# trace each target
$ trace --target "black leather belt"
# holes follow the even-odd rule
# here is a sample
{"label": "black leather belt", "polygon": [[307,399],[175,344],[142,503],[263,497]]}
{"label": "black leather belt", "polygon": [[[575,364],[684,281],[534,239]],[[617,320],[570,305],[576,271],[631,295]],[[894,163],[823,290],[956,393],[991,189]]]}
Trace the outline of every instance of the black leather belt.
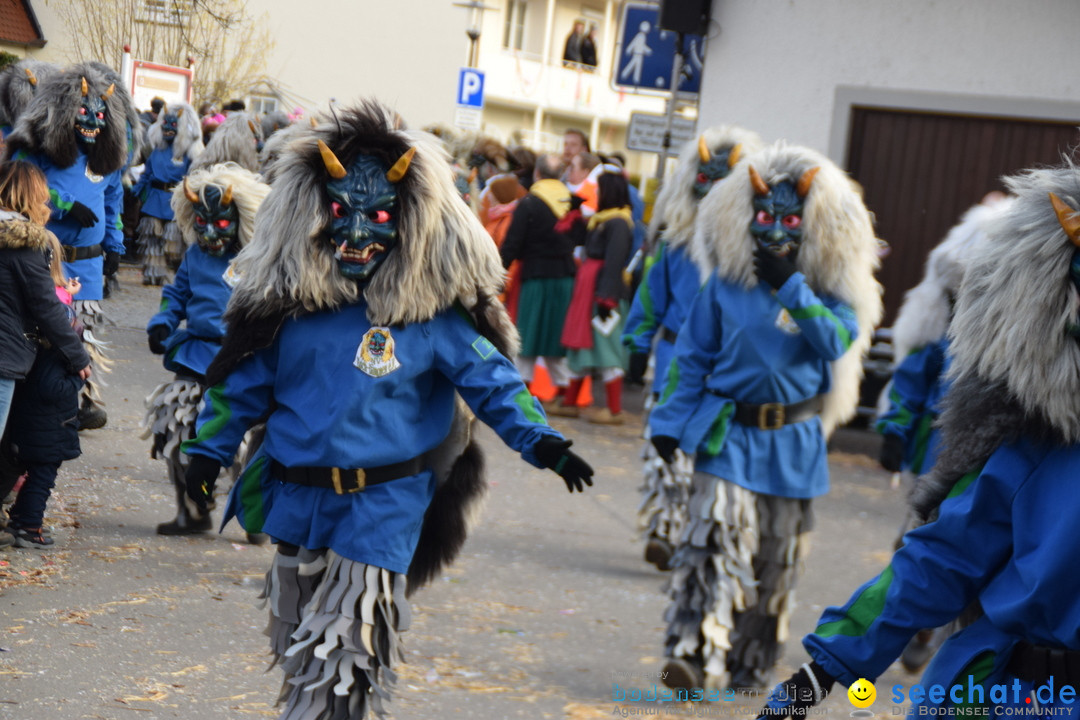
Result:
{"label": "black leather belt", "polygon": [[1059,687],[1066,684],[1075,686],[1080,683],[1080,651],[1033,645],[1025,641],[1020,641],[1015,647],[1008,663],[1008,670],[1017,677],[1039,686],[1045,683],[1052,677]]}
{"label": "black leather belt", "polygon": [[776,430],[788,425],[805,421],[810,419],[821,412],[823,401],[822,396],[815,396],[806,400],[787,405],[780,403],[771,403],[756,405],[736,402],[733,418],[736,422],[763,430]]}
{"label": "black leather belt", "polygon": [[101,244],[91,245],[92,246],[75,247],[67,245],[63,245],[64,257],[64,261],[69,262],[74,262],[78,260],[97,257],[103,255],[103,249]]}
{"label": "black leather belt", "polygon": [[284,482],[313,487],[333,489],[338,495],[363,491],[366,487],[417,474],[422,471],[424,465],[420,457],[406,461],[377,467],[356,469],[346,469],[326,467],[285,467],[276,460],[271,462],[271,476]]}
{"label": "black leather belt", "polygon": [[676,342],[678,333],[674,331],[665,326],[661,326],[661,338],[666,341],[673,344]]}
{"label": "black leather belt", "polygon": [[152,180],[150,184],[152,188],[167,191],[172,191],[176,187],[177,183],[166,183],[156,180]]}

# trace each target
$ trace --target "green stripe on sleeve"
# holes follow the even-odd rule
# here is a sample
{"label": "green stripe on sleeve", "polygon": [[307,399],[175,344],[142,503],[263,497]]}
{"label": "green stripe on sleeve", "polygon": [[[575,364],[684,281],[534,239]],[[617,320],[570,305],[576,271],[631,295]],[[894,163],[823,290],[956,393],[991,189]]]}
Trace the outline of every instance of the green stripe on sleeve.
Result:
{"label": "green stripe on sleeve", "polygon": [[73,205],[73,202],[66,202],[61,199],[59,193],[54,189],[50,188],[49,192],[51,201],[54,206],[60,210],[66,212],[70,210]]}
{"label": "green stripe on sleeve", "polygon": [[837,329],[839,338],[845,350],[851,346],[851,338],[850,333],[847,328],[843,325],[833,312],[823,305],[819,304],[815,304],[807,307],[788,311],[794,320],[822,317],[830,319]]}
{"label": "green stripe on sleeve", "polygon": [[706,445],[706,454],[712,456],[719,454],[727,435],[730,424],[730,418],[734,411],[735,403],[727,403],[713,424]]}
{"label": "green stripe on sleeve", "polygon": [[677,359],[671,362],[669,366],[667,379],[660,401],[662,403],[668,399],[678,386],[679,380],[679,371]]}
{"label": "green stripe on sleeve", "polygon": [[644,313],[645,319],[638,327],[633,334],[634,339],[639,338],[651,330],[656,327],[656,322],[654,305],[647,279],[641,283],[638,291]]}
{"label": "green stripe on sleeve", "polygon": [[531,393],[523,385],[520,390],[514,395],[513,400],[521,410],[528,421],[539,424],[546,425],[547,423],[542,413],[537,409],[535,400]]}
{"label": "green stripe on sleeve", "polygon": [[957,497],[962,494],[968,487],[981,473],[981,468],[971,472],[961,478],[953,487],[945,499],[951,499]]}
{"label": "green stripe on sleeve", "polygon": [[825,638],[836,636],[858,637],[864,635],[872,624],[880,615],[884,607],[887,593],[893,579],[893,570],[890,564],[874,582],[863,590],[848,609],[845,618],[818,626],[814,633],[820,637]]}
{"label": "green stripe on sleeve", "polygon": [[[952,685],[958,685],[964,688],[963,692],[964,702],[954,705],[960,708],[966,708],[985,707],[991,704],[989,697],[989,689],[986,682],[993,671],[996,660],[996,654],[992,651],[984,651],[977,656],[955,676]],[[967,702],[969,686],[973,688],[978,687],[982,692],[971,691],[973,701],[977,698],[982,702]],[[977,714],[972,712],[963,714]]]}
{"label": "green stripe on sleeve", "polygon": [[231,418],[232,412],[230,407],[224,396],[223,386],[219,384],[208,389],[204,396],[205,401],[209,402],[213,410],[213,417],[202,426],[195,439],[183,442],[181,450],[187,451],[185,447],[190,443],[197,443],[215,436],[226,426]]}

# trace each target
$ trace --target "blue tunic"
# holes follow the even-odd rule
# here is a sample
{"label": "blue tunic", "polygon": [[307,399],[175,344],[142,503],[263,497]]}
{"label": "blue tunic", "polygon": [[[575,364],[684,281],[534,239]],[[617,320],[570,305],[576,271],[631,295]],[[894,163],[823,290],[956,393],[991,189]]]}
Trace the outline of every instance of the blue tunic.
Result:
{"label": "blue tunic", "polygon": [[[123,206],[122,169],[105,176],[94,175],[87,166],[87,156],[80,152],[74,164],[66,168],[59,168],[42,154],[26,154],[19,152],[14,159],[29,161],[41,169],[46,176],[50,190],[52,214],[47,226],[58,238],[63,246],[86,247],[102,244],[105,252],[124,253],[121,217]],[[103,296],[103,256],[62,263],[67,277],[79,277],[82,287],[77,300],[100,300]],[[78,201],[90,209],[98,218],[98,223],[86,229],[67,215],[74,201]]]}
{"label": "blue tunic", "polygon": [[942,401],[951,383],[946,378],[950,362],[947,337],[913,351],[900,362],[894,373],[888,397],[890,406],[878,418],[874,428],[883,435],[896,435],[905,442],[904,467],[917,475],[928,471],[935,464],[939,449],[939,433],[933,424],[940,413]]}
{"label": "blue tunic", "polygon": [[186,453],[207,455],[229,465],[246,429],[269,409],[264,443],[258,456],[248,465],[230,496],[226,520],[235,514],[249,532],[260,529],[276,539],[314,549],[328,547],[350,559],[403,573],[408,569],[435,483],[431,470],[372,486],[359,493],[337,495],[334,490],[282,483],[268,476],[270,458],[290,467],[368,468],[410,460],[434,448],[449,435],[457,390],[476,414],[529,463],[541,467],[533,451],[542,435],[562,436],[548,426],[538,402],[529,394],[515,368],[457,310],[448,310],[425,322],[389,328],[398,369],[375,378],[353,364],[369,325],[364,302],[334,310],[287,319],[272,346],[241,362],[223,383],[210,389],[197,425],[197,436],[183,447]]}
{"label": "blue tunic", "polygon": [[[167,327],[171,332],[165,342],[166,351],[164,362],[166,369],[175,372],[190,371],[200,376],[204,374],[219,350],[225,333],[224,313],[232,291],[223,276],[235,254],[231,253],[221,257],[210,256],[197,245],[192,245],[186,252],[172,284],[163,287],[159,312],[148,322],[147,331],[159,326]],[[179,326],[186,321],[185,329]]]}
{"label": "blue tunic", "polygon": [[761,282],[749,290],[713,275],[693,302],[679,334],[662,401],[650,414],[650,433],[678,438],[685,453],[696,453],[695,468],[758,493],[800,499],[813,498],[829,491],[825,441],[819,417],[767,431],[733,422],[734,403],[796,403],[828,392],[831,381],[831,363],[847,351],[858,330],[855,317],[849,306],[830,298],[818,298],[800,273],[793,274],[777,293]]}
{"label": "blue tunic", "polygon": [[[1080,471],[1080,445],[1052,446],[1025,438],[996,450],[981,470],[974,471],[960,481],[940,507],[939,519],[908,533],[886,570],[859,589],[845,606],[826,609],[815,632],[803,640],[811,656],[844,687],[861,677],[873,680],[887,668],[918,629],[941,626],[958,616],[972,601],[978,600],[986,616],[948,639],[923,675],[922,686],[962,684],[965,703],[969,674],[974,685],[984,686],[984,703],[1023,706],[1031,684],[1017,680],[1020,690],[1018,701],[1013,703],[1013,676],[1005,669],[1014,646],[1021,639],[1036,644],[1080,651],[1080,573],[1076,573],[1076,548],[1080,546],[1080,495],[1075,490]],[[988,692],[995,683],[1009,685],[1007,702],[993,703]],[[914,714],[920,705],[953,704],[948,697],[941,703],[912,701]]]}
{"label": "blue tunic", "polygon": [[174,215],[171,204],[172,191],[153,187],[152,182],[171,184],[181,182],[187,173],[191,161],[186,154],[177,162],[173,161],[172,146],[152,150],[146,161],[144,170],[138,181],[132,188],[132,192],[142,200],[141,213],[167,221],[174,219]]}
{"label": "blue tunic", "polygon": [[[654,335],[663,327],[674,333],[678,333],[688,313],[690,305],[701,286],[700,271],[692,260],[686,246],[672,249],[664,242],[656,254],[657,258],[650,268],[645,280],[639,287],[626,322],[622,339],[630,348],[632,352],[648,353],[652,346]],[[659,394],[662,390],[668,367],[674,356],[674,344],[662,336],[656,341],[653,392]]]}

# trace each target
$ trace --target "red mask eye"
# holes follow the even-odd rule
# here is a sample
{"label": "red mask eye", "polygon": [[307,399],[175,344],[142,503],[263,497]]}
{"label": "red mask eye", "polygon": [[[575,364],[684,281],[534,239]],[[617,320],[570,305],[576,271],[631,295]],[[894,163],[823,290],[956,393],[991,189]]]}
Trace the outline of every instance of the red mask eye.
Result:
{"label": "red mask eye", "polygon": [[226,229],[231,225],[231,221],[227,219],[220,219],[215,221],[215,225],[218,229],[222,229],[222,230]]}
{"label": "red mask eye", "polygon": [[801,227],[802,218],[798,215],[792,214],[784,217],[782,221],[785,228],[794,229]]}
{"label": "red mask eye", "polygon": [[384,210],[378,210],[371,214],[370,218],[374,223],[379,224],[383,224],[387,222],[391,219],[390,213]]}
{"label": "red mask eye", "polygon": [[704,173],[700,172],[697,175],[697,184],[705,184],[709,179]]}
{"label": "red mask eye", "polygon": [[102,112],[97,112],[96,115],[97,119],[102,120],[104,119],[104,113]]}
{"label": "red mask eye", "polygon": [[205,219],[201,217],[197,216],[196,216],[194,221],[197,226],[201,227],[205,227],[207,223]]}
{"label": "red mask eye", "polygon": [[774,217],[770,214],[763,210],[759,210],[755,217],[755,223],[763,225],[772,225],[775,221]]}
{"label": "red mask eye", "polygon": [[79,114],[85,117],[88,113],[87,109],[84,107],[80,107],[79,110]]}
{"label": "red mask eye", "polygon": [[344,207],[339,203],[335,201],[331,203],[331,210],[333,217],[339,219],[345,217],[346,213]]}

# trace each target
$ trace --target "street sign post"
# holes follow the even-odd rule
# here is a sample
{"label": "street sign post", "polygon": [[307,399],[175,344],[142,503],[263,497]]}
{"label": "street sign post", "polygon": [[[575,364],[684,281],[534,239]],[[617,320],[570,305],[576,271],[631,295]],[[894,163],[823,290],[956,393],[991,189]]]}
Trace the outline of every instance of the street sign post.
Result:
{"label": "street sign post", "polygon": [[[661,153],[664,149],[663,141],[666,130],[667,120],[666,116],[632,112],[626,138],[626,147],[631,150]],[[671,147],[678,148],[694,138],[696,134],[696,122],[682,117],[675,117],[672,122],[671,135]]]}
{"label": "street sign post", "polygon": [[[651,94],[666,95],[670,92],[678,33],[659,28],[659,5],[648,2],[627,2],[623,6],[619,27],[619,38],[615,67],[611,82],[613,89]],[[678,87],[679,96],[695,95],[700,91],[701,73],[704,62],[704,39],[699,35],[685,34],[683,38],[682,49],[683,60]]]}
{"label": "street sign post", "polygon": [[460,128],[477,130],[481,129],[482,112],[484,103],[484,73],[474,68],[461,68],[459,74],[456,99],[455,125]]}

